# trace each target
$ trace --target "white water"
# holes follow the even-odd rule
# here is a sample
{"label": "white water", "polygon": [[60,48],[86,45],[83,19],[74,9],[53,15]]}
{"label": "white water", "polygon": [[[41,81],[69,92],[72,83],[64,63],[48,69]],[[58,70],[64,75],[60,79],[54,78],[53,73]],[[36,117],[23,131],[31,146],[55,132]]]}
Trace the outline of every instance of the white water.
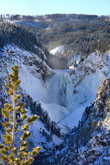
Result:
{"label": "white water", "polygon": [[66,71],[56,71],[56,75],[50,80],[47,90],[48,88],[49,101],[53,103],[57,103],[58,104],[66,107],[71,105],[72,103],[73,89],[73,85],[72,80],[68,72]]}

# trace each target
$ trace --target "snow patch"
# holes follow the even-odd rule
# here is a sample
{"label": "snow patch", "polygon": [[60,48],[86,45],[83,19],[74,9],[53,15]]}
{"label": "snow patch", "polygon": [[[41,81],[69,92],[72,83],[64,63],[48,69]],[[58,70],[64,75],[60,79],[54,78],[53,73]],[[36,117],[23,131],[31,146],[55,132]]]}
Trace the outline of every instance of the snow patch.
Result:
{"label": "snow patch", "polygon": [[51,50],[50,51],[51,54],[53,55],[57,55],[61,53],[62,55],[64,53],[64,49],[65,47],[66,46],[62,45],[60,46],[59,46]]}

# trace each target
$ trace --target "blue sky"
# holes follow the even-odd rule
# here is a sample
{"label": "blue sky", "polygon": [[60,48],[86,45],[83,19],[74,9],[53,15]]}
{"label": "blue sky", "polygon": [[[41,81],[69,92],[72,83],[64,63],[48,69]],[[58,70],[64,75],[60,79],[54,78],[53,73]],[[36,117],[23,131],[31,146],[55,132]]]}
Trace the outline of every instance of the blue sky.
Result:
{"label": "blue sky", "polygon": [[110,0],[0,0],[0,14],[17,14],[34,15],[50,14],[57,13],[70,13],[85,14],[89,14],[106,15],[110,15]]}

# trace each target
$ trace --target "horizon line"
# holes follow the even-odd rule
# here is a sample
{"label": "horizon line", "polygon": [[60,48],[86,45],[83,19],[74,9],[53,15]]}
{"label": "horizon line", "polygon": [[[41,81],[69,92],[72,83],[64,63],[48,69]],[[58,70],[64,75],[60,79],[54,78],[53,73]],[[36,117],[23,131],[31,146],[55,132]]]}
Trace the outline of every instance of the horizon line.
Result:
{"label": "horizon line", "polygon": [[101,16],[110,16],[110,14],[101,14],[103,15],[94,14],[80,13],[53,13],[39,14],[27,14],[13,13],[14,14],[10,13],[0,13],[0,15],[14,15],[27,16],[39,16],[52,15],[85,15],[96,16],[100,17]]}

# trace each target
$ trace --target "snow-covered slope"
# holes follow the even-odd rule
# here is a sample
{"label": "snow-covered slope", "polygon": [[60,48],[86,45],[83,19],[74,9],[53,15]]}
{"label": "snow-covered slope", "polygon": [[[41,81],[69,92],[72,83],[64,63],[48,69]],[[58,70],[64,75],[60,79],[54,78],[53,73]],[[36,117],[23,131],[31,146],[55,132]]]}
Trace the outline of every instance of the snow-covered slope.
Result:
{"label": "snow-covered slope", "polygon": [[6,46],[3,53],[4,55],[3,57],[7,63],[8,71],[14,64],[18,64],[20,66],[20,70],[21,88],[23,89],[24,93],[28,94],[32,97],[34,101],[41,102],[42,107],[47,111],[49,115],[52,120],[57,122],[61,128],[67,127],[72,128],[76,126],[82,115],[84,111],[86,106],[92,104],[96,96],[96,92],[98,88],[102,83],[105,78],[109,76],[109,72],[110,68],[109,66],[110,58],[110,52],[106,52],[104,55],[98,52],[90,54],[83,62],[78,58],[79,64],[76,60],[77,65],[74,66],[73,69],[63,71],[59,70],[53,70],[48,67],[46,63],[41,60],[34,54],[25,51],[18,48],[19,47]]}
{"label": "snow-covered slope", "polygon": [[[1,75],[6,77],[9,72],[11,71],[11,67],[16,64],[20,65],[20,70],[21,88],[23,93],[30,96],[32,100],[29,106],[30,114],[32,110],[31,103],[34,107],[34,113],[36,113],[35,108],[37,112],[37,107],[35,107],[34,102],[41,104],[41,109],[43,109],[45,115],[44,116],[41,121],[40,121],[31,127],[31,131],[36,132],[33,135],[33,143],[45,143],[44,148],[48,148],[47,144],[51,147],[55,145],[55,144],[59,145],[62,141],[62,136],[58,134],[57,130],[58,132],[61,128],[61,132],[66,133],[71,130],[75,126],[77,126],[79,121],[81,118],[85,108],[93,103],[96,96],[97,88],[101,85],[105,78],[110,76],[110,65],[109,67],[110,59],[110,53],[109,51],[103,54],[96,52],[91,54],[86,58],[82,61],[79,56],[76,62],[72,69],[64,70],[53,70],[43,61],[35,54],[26,51],[19,48],[14,45],[7,45],[1,50],[0,55],[1,60],[0,63],[1,67],[0,71]],[[46,118],[50,121],[51,129],[54,124],[56,131],[55,130],[53,136],[47,127],[46,122],[44,118]],[[48,134],[48,138],[52,136],[51,142],[47,142],[46,137]],[[42,137],[43,130],[47,135]],[[36,136],[40,137],[38,141]]]}
{"label": "snow-covered slope", "polygon": [[50,53],[53,55],[57,55],[56,56],[60,54],[63,54],[64,53],[64,49],[65,47],[66,46],[63,45],[59,46],[51,50],[50,49]]}

